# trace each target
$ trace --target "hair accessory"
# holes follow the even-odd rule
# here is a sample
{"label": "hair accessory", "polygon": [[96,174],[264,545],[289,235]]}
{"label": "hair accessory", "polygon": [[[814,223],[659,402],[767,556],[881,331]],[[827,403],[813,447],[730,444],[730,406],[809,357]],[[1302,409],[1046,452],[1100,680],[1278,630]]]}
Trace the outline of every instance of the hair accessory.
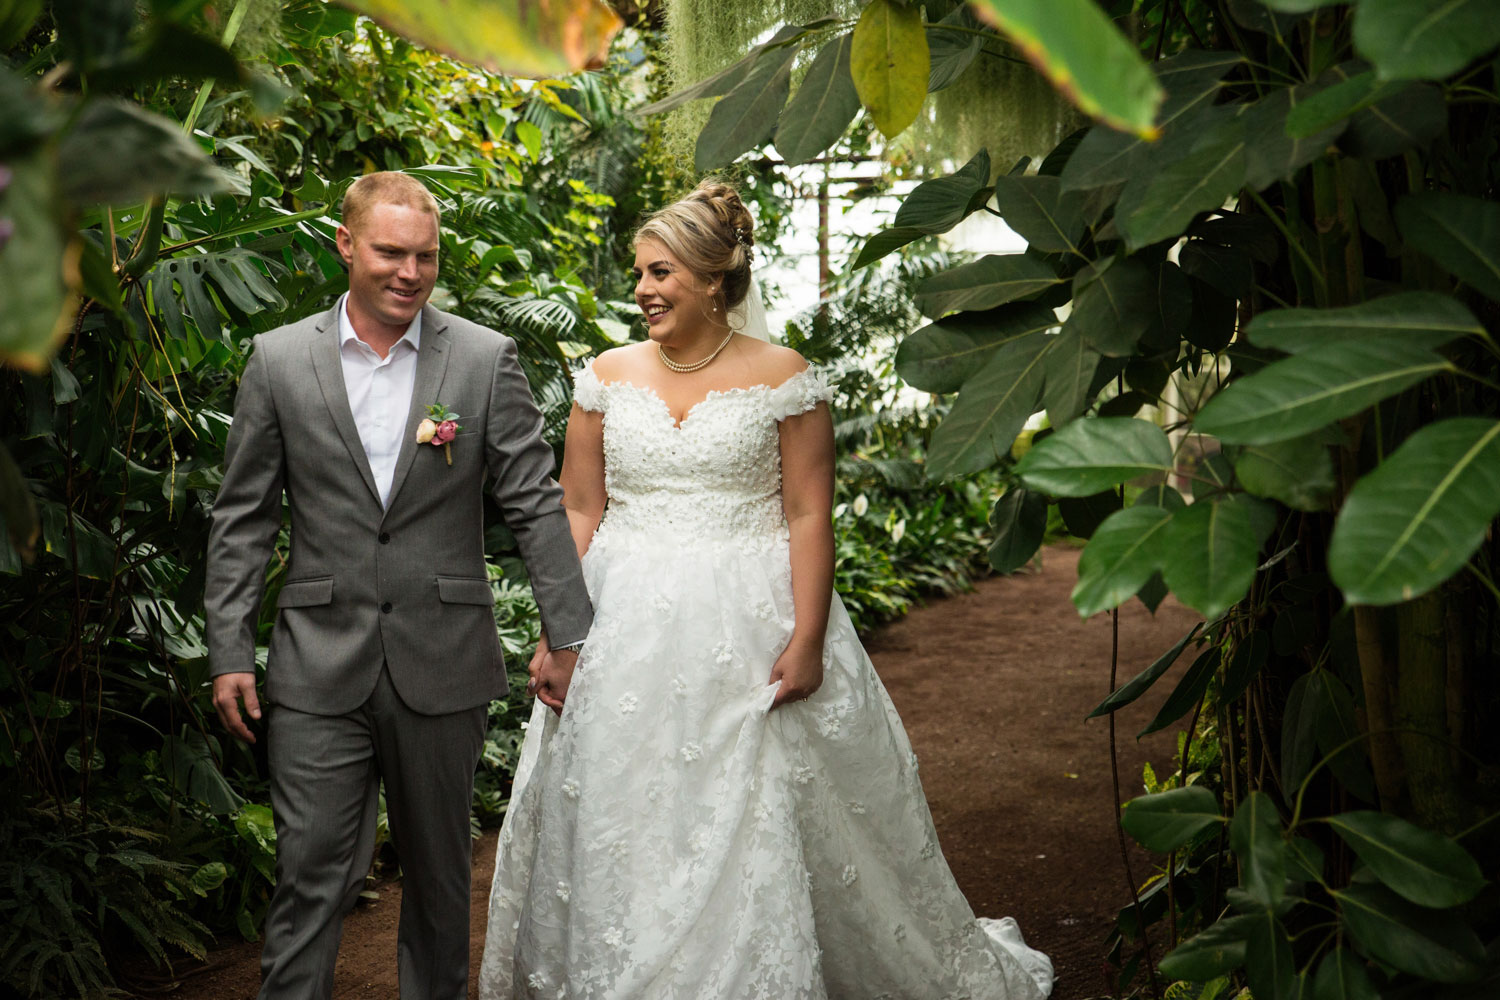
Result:
{"label": "hair accessory", "polygon": [[734,231],[736,242],[739,244],[747,247],[751,245],[748,230],[742,227],[736,227]]}

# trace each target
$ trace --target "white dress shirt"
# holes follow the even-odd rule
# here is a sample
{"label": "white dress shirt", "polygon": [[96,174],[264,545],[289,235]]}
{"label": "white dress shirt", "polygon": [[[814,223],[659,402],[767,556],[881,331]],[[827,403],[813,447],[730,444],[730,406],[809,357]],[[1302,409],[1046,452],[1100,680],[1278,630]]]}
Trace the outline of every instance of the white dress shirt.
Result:
{"label": "white dress shirt", "polygon": [[395,343],[384,359],[356,335],[347,314],[347,293],[339,302],[339,328],[341,364],[350,409],[383,505],[388,507],[398,455],[402,446],[412,402],[421,332],[421,312],[414,317],[403,336]]}

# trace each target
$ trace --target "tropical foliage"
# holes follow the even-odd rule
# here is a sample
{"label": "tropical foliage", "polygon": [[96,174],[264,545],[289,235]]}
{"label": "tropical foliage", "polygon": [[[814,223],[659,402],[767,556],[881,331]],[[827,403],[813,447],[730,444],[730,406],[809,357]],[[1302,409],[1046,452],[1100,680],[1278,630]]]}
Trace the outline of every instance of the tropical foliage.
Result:
{"label": "tropical foliage", "polygon": [[[790,163],[818,157],[861,114],[890,139],[923,115],[927,94],[952,85],[977,60],[1022,56],[1093,120],[1035,161],[993,164],[986,152],[914,189],[851,263],[860,269],[982,211],[1001,217],[1030,247],[947,266],[918,285],[914,303],[930,322],[903,338],[895,363],[910,386],[955,398],[927,448],[926,473],[939,480],[987,471],[1009,484],[995,508],[995,568],[1010,572],[1036,552],[1052,509],[1088,538],[1073,599],[1081,615],[1110,612],[1135,597],[1154,608],[1171,592],[1205,622],[1095,710],[1105,716],[1145,694],[1189,646],[1195,657],[1150,729],[1188,722],[1179,772],[1122,810],[1125,829],[1169,859],[1122,918],[1114,952],[1122,989],[1174,977],[1185,995],[1215,997],[1241,981],[1259,997],[1441,996],[1496,984],[1494,876],[1497,747],[1486,721],[1500,703],[1496,517],[1500,512],[1500,209],[1494,152],[1500,133],[1499,21],[1491,4],[1431,0],[1138,2],[983,0],[966,6],[871,0],[851,15],[788,24],[726,68],[654,106],[718,96],[696,143],[699,168],[717,167],[770,140]],[[1154,965],[1147,927],[1164,919],[1169,955]],[[1026,449],[1012,447],[1037,412],[1049,422]]]}

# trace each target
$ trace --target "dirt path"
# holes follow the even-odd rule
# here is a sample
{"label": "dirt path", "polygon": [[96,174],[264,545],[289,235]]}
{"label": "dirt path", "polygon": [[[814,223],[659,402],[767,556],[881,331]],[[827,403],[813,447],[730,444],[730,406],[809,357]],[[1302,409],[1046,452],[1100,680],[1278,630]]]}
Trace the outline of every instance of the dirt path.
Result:
{"label": "dirt path", "polygon": [[[867,646],[920,758],[922,777],[944,853],[977,915],[1015,915],[1029,942],[1052,955],[1059,977],[1054,1000],[1077,1000],[1109,994],[1101,953],[1116,911],[1129,900],[1111,816],[1111,781],[1105,720],[1082,721],[1108,690],[1111,629],[1107,614],[1080,622],[1067,597],[1076,578],[1077,551],[1049,547],[1040,572],[982,581],[974,592],[935,602],[876,632]],[[396,997],[395,938],[400,896],[399,882],[381,885],[379,901],[358,908],[346,921],[334,994],[337,999]],[[1120,614],[1120,681],[1143,668],[1185,632],[1197,617],[1168,600],[1153,618],[1135,601]],[[181,1000],[249,1000],[259,988],[258,943],[233,943],[212,953],[210,970],[193,975],[168,996]],[[1153,695],[1119,713],[1120,778],[1126,798],[1139,793],[1142,762],[1163,765],[1171,755],[1175,738],[1169,730],[1138,742],[1133,738],[1155,711],[1161,696]],[[492,830],[475,844],[472,967],[477,971],[483,938],[486,896],[496,849]],[[1132,856],[1138,881],[1150,871],[1150,858],[1138,849]]]}

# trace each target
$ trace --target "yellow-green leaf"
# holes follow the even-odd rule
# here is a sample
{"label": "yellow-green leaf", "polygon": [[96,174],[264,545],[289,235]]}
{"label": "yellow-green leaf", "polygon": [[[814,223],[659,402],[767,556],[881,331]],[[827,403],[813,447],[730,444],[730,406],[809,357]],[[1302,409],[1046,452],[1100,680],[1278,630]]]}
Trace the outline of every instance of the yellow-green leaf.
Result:
{"label": "yellow-green leaf", "polygon": [[40,376],[48,371],[48,360],[68,329],[77,301],[79,242],[69,239],[57,215],[58,200],[55,189],[55,169],[46,153],[39,152],[24,159],[10,161],[11,183],[0,191],[0,220],[9,221],[12,231],[0,250],[0,299],[6,306],[0,313],[0,361]]}
{"label": "yellow-green leaf", "polygon": [[998,28],[1053,85],[1082,111],[1118,129],[1149,138],[1156,137],[1155,116],[1165,93],[1134,45],[1114,25],[1094,0],[974,0],[973,8]]}
{"label": "yellow-green leaf", "polygon": [[861,102],[870,113],[877,128],[888,138],[895,137],[914,121],[926,98],[930,67],[930,54],[920,7],[899,5],[892,0],[872,0],[865,9],[853,32],[850,71]]}
{"label": "yellow-green leaf", "polygon": [[531,78],[555,76],[575,72],[602,60],[611,40],[624,24],[614,10],[601,0],[551,0],[545,4],[521,0],[439,0],[414,4],[405,0],[341,0],[346,5],[419,44],[499,73]]}

